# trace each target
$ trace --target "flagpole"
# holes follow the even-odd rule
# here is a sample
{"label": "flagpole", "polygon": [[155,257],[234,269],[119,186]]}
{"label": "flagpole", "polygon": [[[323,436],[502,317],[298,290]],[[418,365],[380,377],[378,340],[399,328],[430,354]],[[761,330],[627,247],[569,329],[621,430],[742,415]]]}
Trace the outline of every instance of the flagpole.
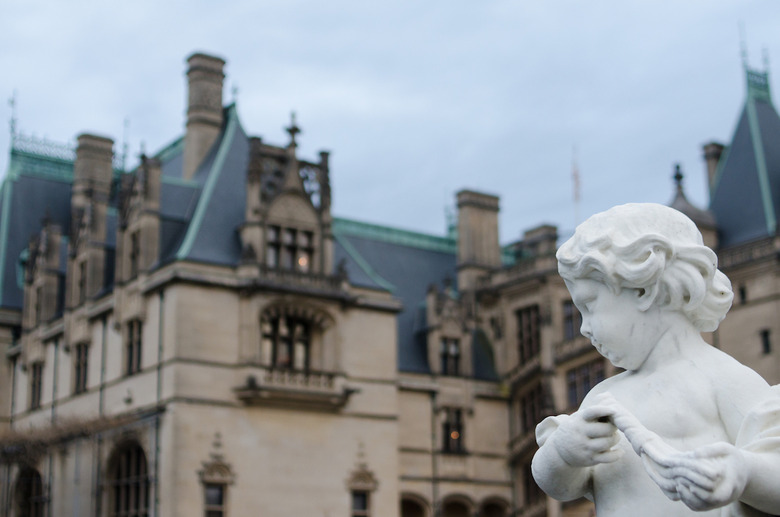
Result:
{"label": "flagpole", "polygon": [[575,144],[572,151],[572,179],[573,193],[575,228],[580,222],[580,178],[579,169],[577,163],[577,150]]}

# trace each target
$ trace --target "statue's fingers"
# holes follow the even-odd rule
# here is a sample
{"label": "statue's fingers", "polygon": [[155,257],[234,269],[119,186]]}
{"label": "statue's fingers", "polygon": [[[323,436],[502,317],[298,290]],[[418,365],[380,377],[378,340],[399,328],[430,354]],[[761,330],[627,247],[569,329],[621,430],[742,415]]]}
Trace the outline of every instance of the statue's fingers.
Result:
{"label": "statue's fingers", "polygon": [[695,485],[687,483],[683,480],[678,485],[678,492],[680,495],[680,499],[690,508],[696,511],[701,511],[710,509],[713,506],[709,499],[712,495],[707,491]]}
{"label": "statue's fingers", "polygon": [[679,500],[679,495],[677,491],[677,485],[673,479],[665,477],[661,472],[657,470],[653,464],[647,461],[645,457],[643,457],[643,463],[646,471],[651,478],[659,487],[668,498],[672,500]]}
{"label": "statue's fingers", "polygon": [[711,491],[716,487],[717,480],[707,476],[698,470],[686,468],[681,466],[677,466],[670,469],[670,473],[672,477],[679,480],[684,479],[688,481],[690,485],[694,485],[706,490]]}
{"label": "statue's fingers", "polygon": [[588,441],[587,444],[588,447],[591,451],[598,452],[606,451],[611,449],[617,444],[617,440],[612,437],[604,437],[600,438],[595,438]]}
{"label": "statue's fingers", "polygon": [[612,463],[620,459],[624,454],[623,450],[619,449],[611,449],[593,455],[593,460],[598,463]]}
{"label": "statue's fingers", "polygon": [[593,422],[604,421],[604,419],[610,419],[614,416],[615,412],[614,408],[606,405],[596,404],[583,409],[580,412],[581,417],[588,422]]}
{"label": "statue's fingers", "polygon": [[585,429],[585,435],[589,438],[595,438],[606,437],[616,435],[617,429],[613,424],[606,422],[600,422],[596,421],[589,424]]}

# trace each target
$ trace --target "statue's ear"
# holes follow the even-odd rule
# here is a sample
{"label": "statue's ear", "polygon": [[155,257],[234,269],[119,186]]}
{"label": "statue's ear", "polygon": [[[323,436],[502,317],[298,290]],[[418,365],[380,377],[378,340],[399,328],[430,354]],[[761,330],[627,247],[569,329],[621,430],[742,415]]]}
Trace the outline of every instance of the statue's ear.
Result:
{"label": "statue's ear", "polygon": [[637,300],[638,307],[640,311],[647,311],[652,305],[657,295],[658,290],[658,286],[655,285],[649,288],[637,288],[635,289]]}

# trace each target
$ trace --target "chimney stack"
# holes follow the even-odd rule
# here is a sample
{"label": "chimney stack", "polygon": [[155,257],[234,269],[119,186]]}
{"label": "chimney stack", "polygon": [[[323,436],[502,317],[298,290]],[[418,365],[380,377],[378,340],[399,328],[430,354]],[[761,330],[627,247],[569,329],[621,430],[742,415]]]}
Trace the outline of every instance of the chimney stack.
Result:
{"label": "chimney stack", "polygon": [[80,134],[77,139],[76,158],[74,162],[74,179],[72,204],[76,207],[85,207],[91,200],[108,204],[113,176],[113,140],[108,138],[89,134]]}
{"label": "chimney stack", "polygon": [[207,153],[218,137],[223,121],[223,113],[222,98],[225,60],[217,57],[199,53],[194,53],[187,60],[189,66],[187,74],[188,82],[188,103],[182,177],[186,179],[191,179]]}
{"label": "chimney stack", "polygon": [[711,142],[703,145],[703,156],[706,164],[708,179],[708,185],[711,190],[714,185],[715,177],[716,176],[718,164],[724,148],[722,144],[715,142]]}
{"label": "chimney stack", "polygon": [[467,190],[463,190],[457,193],[458,221],[457,260],[459,290],[465,290],[475,286],[477,277],[492,269],[501,266],[501,254],[499,242],[498,229],[499,198],[496,196]]}

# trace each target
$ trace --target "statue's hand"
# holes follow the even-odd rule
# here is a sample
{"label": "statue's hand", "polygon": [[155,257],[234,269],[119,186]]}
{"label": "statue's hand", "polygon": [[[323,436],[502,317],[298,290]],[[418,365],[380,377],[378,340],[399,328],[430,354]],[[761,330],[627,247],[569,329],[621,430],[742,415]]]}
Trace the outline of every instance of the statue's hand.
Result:
{"label": "statue's hand", "polygon": [[690,508],[697,511],[703,511],[724,506],[737,500],[744,492],[747,482],[747,466],[742,451],[730,444],[723,442],[704,446],[682,454],[685,458],[676,466],[670,469],[680,498]]}
{"label": "statue's hand", "polygon": [[553,441],[560,457],[569,465],[575,467],[586,467],[596,465],[600,463],[610,463],[619,459],[622,455],[622,450],[615,448],[620,438],[616,427],[608,419],[613,415],[612,410],[609,406],[595,405],[577,411],[562,423],[555,433]]}

